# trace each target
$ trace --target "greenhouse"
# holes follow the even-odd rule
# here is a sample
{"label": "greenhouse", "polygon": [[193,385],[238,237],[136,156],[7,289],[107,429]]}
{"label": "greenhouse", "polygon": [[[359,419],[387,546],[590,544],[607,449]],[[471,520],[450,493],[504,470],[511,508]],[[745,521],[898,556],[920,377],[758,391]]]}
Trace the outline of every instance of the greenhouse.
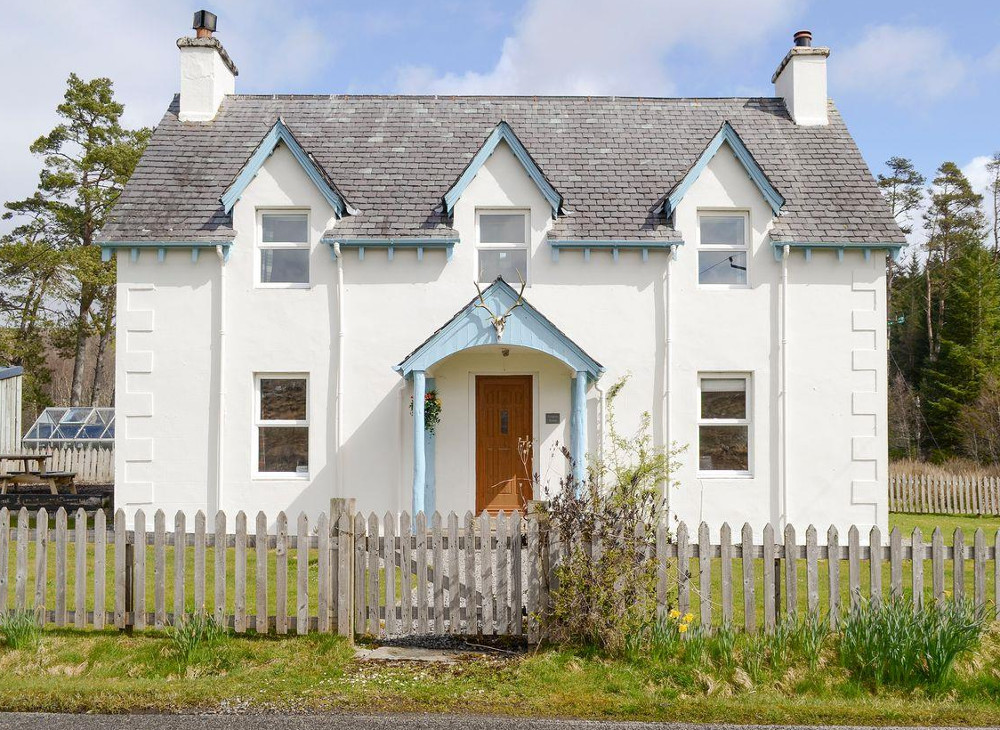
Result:
{"label": "greenhouse", "polygon": [[115,409],[111,407],[49,407],[43,411],[22,440],[25,447],[49,445],[110,446],[114,444],[115,424]]}

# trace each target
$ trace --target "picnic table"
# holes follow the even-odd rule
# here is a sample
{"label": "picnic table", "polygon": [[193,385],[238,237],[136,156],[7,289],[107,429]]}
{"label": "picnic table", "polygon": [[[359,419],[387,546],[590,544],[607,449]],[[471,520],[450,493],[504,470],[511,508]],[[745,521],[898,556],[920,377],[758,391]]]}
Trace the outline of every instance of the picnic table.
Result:
{"label": "picnic table", "polygon": [[[46,464],[53,456],[49,453],[25,453],[0,453],[0,461],[13,461],[22,463],[22,469],[0,475],[0,494],[6,495],[9,487],[36,485],[46,485],[50,490],[51,494],[55,495],[59,494],[59,489],[68,487],[73,495],[77,493],[75,482],[75,472],[69,472],[47,471]],[[34,469],[30,468],[32,464],[36,465]]]}

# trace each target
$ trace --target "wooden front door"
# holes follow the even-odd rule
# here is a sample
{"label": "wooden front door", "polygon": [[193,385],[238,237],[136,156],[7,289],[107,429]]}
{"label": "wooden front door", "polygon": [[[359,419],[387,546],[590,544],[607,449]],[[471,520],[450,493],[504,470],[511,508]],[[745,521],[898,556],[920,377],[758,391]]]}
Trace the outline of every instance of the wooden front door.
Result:
{"label": "wooden front door", "polygon": [[532,375],[522,376],[476,376],[476,514],[486,510],[491,513],[523,510],[526,500],[532,499],[533,406],[532,401]]}

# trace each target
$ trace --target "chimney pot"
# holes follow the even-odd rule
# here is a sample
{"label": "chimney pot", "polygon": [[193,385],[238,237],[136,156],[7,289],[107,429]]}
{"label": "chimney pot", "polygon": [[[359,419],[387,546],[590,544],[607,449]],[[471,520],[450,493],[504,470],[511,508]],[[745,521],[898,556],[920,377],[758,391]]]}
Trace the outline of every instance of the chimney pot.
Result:
{"label": "chimney pot", "polygon": [[192,28],[196,31],[196,38],[210,38],[217,27],[217,15],[206,10],[201,10],[194,13]]}
{"label": "chimney pot", "polygon": [[811,47],[812,43],[812,33],[808,30],[800,30],[794,34],[793,40],[796,47]]}

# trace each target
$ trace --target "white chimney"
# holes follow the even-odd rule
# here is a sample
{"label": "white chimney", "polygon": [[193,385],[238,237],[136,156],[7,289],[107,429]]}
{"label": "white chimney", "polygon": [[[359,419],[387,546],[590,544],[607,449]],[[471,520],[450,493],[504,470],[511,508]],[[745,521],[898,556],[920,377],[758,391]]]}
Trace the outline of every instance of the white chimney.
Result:
{"label": "white chimney", "polygon": [[810,31],[804,30],[794,34],[794,45],[788,52],[772,77],[776,95],[784,99],[789,113],[796,124],[805,126],[828,125],[827,92],[827,74],[826,63],[831,50],[826,47],[812,47],[812,35]]}
{"label": "white chimney", "polygon": [[181,79],[179,120],[184,121],[210,121],[215,117],[225,95],[235,93],[235,78],[239,72],[220,42],[212,36],[216,28],[217,17],[208,11],[202,10],[195,13],[193,26],[197,37],[184,37],[177,40],[177,45],[180,50]]}

